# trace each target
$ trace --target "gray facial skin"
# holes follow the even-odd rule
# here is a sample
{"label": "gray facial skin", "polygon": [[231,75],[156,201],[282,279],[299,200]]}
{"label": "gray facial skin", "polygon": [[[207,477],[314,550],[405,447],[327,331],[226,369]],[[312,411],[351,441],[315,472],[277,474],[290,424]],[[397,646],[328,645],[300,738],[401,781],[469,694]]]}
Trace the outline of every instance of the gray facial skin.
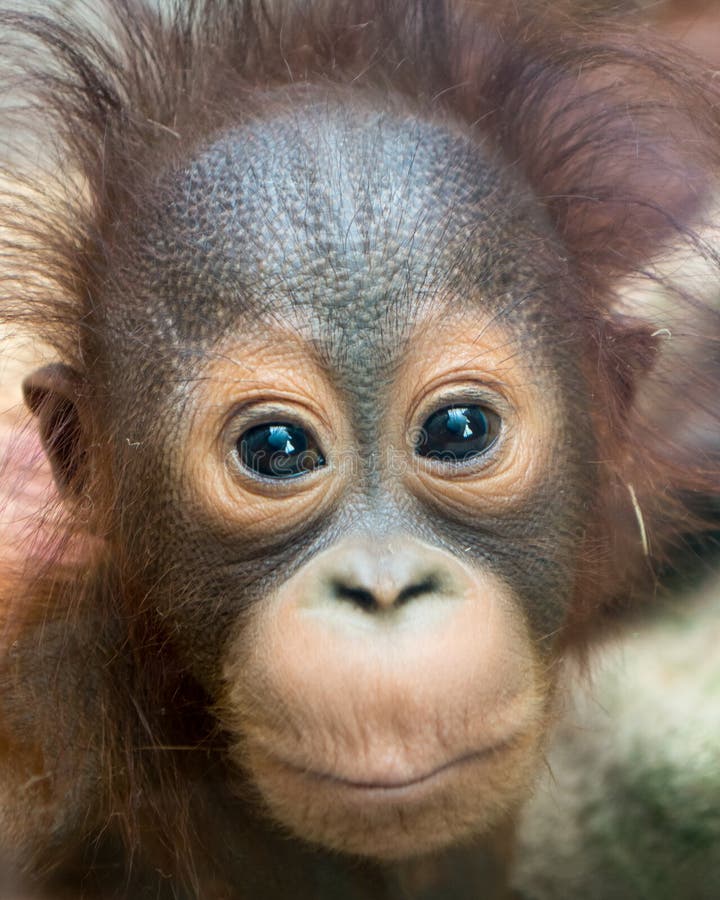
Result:
{"label": "gray facial skin", "polygon": [[[117,464],[121,491],[131,497],[134,484],[145,484],[141,519],[134,520],[134,504],[125,503],[123,534],[140,536],[134,552],[146,560],[158,605],[192,645],[193,667],[204,684],[214,684],[218,651],[239,617],[312,554],[331,545],[338,535],[364,531],[379,537],[408,533],[492,568],[514,588],[536,635],[557,631],[572,593],[573,557],[593,479],[580,460],[591,458],[578,348],[568,339],[558,346],[559,321],[572,313],[565,265],[532,198],[479,141],[452,123],[419,118],[415,112],[377,110],[367,105],[317,95],[290,113],[280,101],[277,113],[253,120],[217,138],[184,165],[159,179],[153,198],[136,222],[104,307],[108,343],[98,351],[117,383],[129,387],[108,400],[109,421],[135,423],[133,432],[118,435]],[[307,339],[351,408],[361,468],[355,488],[320,521],[309,521],[301,533],[270,535],[263,547],[250,546],[242,534],[219,533],[188,509],[176,476],[184,450],[178,439],[203,361],[211,357],[216,343],[234,333],[256,336],[278,326]],[[379,448],[381,414],[392,402],[392,376],[411,346],[412,328],[431,309],[456,308],[478,309],[479,322],[494,314],[515,337],[540,385],[572,385],[555,414],[561,452],[527,501],[502,515],[486,516],[481,509],[444,518],[415,499],[388,489]],[[138,416],[137,384],[151,391]],[[569,418],[581,426],[567,429]]]}

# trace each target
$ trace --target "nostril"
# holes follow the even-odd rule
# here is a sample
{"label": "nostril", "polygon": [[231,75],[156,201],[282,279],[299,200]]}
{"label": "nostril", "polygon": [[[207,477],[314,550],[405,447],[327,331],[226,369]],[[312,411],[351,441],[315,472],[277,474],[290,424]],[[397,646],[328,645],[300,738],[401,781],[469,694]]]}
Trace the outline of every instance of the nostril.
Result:
{"label": "nostril", "polygon": [[438,590],[440,585],[438,579],[433,576],[428,576],[420,582],[410,585],[399,592],[395,600],[395,605],[401,605],[424,594],[434,592]]}
{"label": "nostril", "polygon": [[378,605],[377,600],[371,591],[364,589],[349,586],[339,581],[333,581],[331,587],[334,594],[338,599],[346,600],[366,610],[370,610],[375,609]]}
{"label": "nostril", "polygon": [[333,580],[330,585],[332,593],[336,599],[345,600],[367,611],[374,611],[383,608],[396,608],[420,596],[438,591],[440,586],[439,579],[434,576],[428,576],[422,580],[407,586],[394,595],[385,596],[383,592],[375,593],[368,589],[349,585],[340,580]]}

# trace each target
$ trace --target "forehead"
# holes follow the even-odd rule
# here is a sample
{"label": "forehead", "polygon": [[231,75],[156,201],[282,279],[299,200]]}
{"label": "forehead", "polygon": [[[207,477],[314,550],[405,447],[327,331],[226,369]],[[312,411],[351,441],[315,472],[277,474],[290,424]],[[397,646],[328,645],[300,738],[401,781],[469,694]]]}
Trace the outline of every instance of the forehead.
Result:
{"label": "forehead", "polygon": [[150,296],[147,311],[161,327],[172,328],[179,339],[211,342],[237,328],[287,327],[314,340],[320,352],[334,359],[366,359],[370,344],[375,358],[390,356],[419,318],[443,304],[492,303],[507,292],[507,274],[516,270],[521,253],[518,236],[536,214],[525,192],[514,186],[484,148],[459,127],[406,113],[323,100],[277,111],[228,131],[195,155],[186,165],[166,176],[144,224],[147,260],[144,288]]}

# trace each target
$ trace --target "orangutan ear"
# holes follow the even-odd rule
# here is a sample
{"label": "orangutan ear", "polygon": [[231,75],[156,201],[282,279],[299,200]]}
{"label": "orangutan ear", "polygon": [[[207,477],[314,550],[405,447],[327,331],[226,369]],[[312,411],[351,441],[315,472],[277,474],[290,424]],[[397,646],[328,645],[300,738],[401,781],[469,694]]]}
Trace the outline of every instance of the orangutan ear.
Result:
{"label": "orangutan ear", "polygon": [[50,461],[55,482],[62,497],[77,497],[80,493],[85,480],[86,456],[86,435],[84,431],[80,400],[80,378],[73,368],[61,363],[53,363],[37,370],[23,381],[23,394],[27,406],[38,419],[42,444]]}

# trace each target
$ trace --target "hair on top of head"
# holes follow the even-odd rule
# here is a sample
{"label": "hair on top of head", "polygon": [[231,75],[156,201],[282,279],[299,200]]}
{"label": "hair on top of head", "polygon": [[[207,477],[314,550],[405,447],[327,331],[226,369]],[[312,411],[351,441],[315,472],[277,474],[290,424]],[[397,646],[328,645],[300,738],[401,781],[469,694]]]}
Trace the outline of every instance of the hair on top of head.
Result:
{"label": "hair on top of head", "polygon": [[23,109],[24,120],[33,115],[56,154],[52,191],[46,173],[20,188],[15,171],[3,221],[2,280],[14,285],[17,270],[33,288],[31,302],[3,299],[0,316],[8,320],[26,319],[65,354],[73,353],[75,327],[91,319],[93,278],[102,270],[103,252],[129,204],[142,203],[144,185],[162,168],[173,164],[215,132],[265,107],[264,90],[309,82],[395,92],[433,111],[453,115],[495,146],[508,165],[520,171],[544,201],[561,236],[587,276],[601,283],[643,264],[657,251],[659,232],[671,237],[702,204],[720,158],[720,127],[716,93],[665,47],[660,55],[615,27],[573,27],[565,18],[555,21],[546,4],[508,4],[398,0],[321,0],[291,4],[252,0],[177,0],[161,11],[145,0],[105,0],[100,5],[101,26],[81,25],[57,9],[41,14],[4,12],[1,19],[9,56],[34,109]]}

